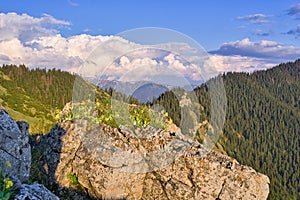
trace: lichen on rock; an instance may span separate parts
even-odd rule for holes
[[[26,181],[29,179],[31,164],[31,148],[28,142],[28,135],[29,137],[28,131],[29,125],[25,122],[15,122],[8,114],[4,109],[0,109],[0,154],[1,166],[5,172],[10,173],[10,175],[17,177],[22,181]],[[11,167],[8,169],[5,163],[5,162],[9,161],[11,163]]]

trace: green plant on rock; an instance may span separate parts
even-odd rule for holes
[[[62,111],[57,108],[55,110],[55,119],[56,121],[60,121],[63,119],[61,117]]]
[[[150,124],[151,120],[150,116],[149,115],[149,108],[147,106],[141,105],[133,105],[129,107],[129,109],[130,117],[133,123],[133,125],[141,127],[144,127]]]
[[[161,110],[151,109],[148,106],[144,105],[132,105],[129,107],[130,117],[134,125],[138,126],[143,127],[150,125],[154,127],[162,129],[166,129],[167,125],[173,123],[173,121],[165,110]]]
[[[77,175],[73,173],[69,173],[68,175],[67,173],[67,177],[70,181],[71,182],[70,189],[73,189],[79,192],[85,193],[86,191],[85,189],[80,183],[77,176],[75,176]]]
[[[96,98],[95,108],[97,121],[100,123],[104,123],[113,127],[118,127],[117,123],[115,121],[115,117],[113,113],[112,114],[110,99],[108,98],[103,98],[97,97],[99,98]]]
[[[11,179],[9,178],[9,174],[6,174],[1,168],[0,173],[0,189],[1,187],[0,196],[1,200],[8,200],[13,197],[12,186],[13,188],[13,183]],[[10,162],[8,161],[6,161],[6,164],[8,168],[10,168],[12,167]]]
[[[79,183],[77,176],[74,174],[69,174],[68,173],[67,178],[72,181],[72,184],[76,185],[80,184]]]
[[[150,124],[151,126],[165,130],[168,126],[168,125],[173,124],[173,120],[172,119],[166,111],[164,110],[150,109],[149,112],[151,120]]]

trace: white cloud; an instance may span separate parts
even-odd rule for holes
[[[294,46],[290,46],[284,45],[274,41],[262,40],[258,42],[254,42],[247,38],[232,42],[224,43],[218,50],[209,52],[212,54],[208,61],[210,65],[214,65],[217,71],[220,72],[238,71],[251,72],[255,71],[269,68],[283,62],[292,61],[296,59],[300,58],[300,48]]]
[[[130,61],[126,56],[123,56],[120,58],[120,62],[121,66],[125,66],[129,64],[130,62]]]
[[[260,29],[255,29],[252,34],[257,36],[261,36],[266,37],[271,35],[272,33],[272,31],[271,30],[267,31],[264,31]]]
[[[0,15],[0,60],[1,64],[24,64],[30,67],[37,67],[58,68],[69,71],[78,72],[87,76],[91,76],[100,75],[104,72],[107,77],[118,78],[126,76],[127,80],[129,74],[134,74],[133,80],[146,80],[157,75],[165,75],[170,74],[174,77],[184,76],[193,81],[199,81],[215,75],[220,72],[229,71],[252,71],[267,68],[284,61],[288,59],[292,60],[300,57],[300,49],[296,47],[283,45],[273,41],[264,40],[257,42],[251,41],[247,38],[233,42],[225,43],[218,50],[211,52],[213,55],[208,57],[205,51],[190,46],[184,43],[166,43],[155,46],[145,46],[131,42],[118,36],[93,36],[86,34],[76,35],[66,38],[59,34],[59,27],[69,26],[71,24],[65,21],[56,19],[49,15],[44,15],[40,18],[36,18],[25,14],[19,15],[15,13],[1,14]],[[171,80],[176,81],[176,78]]]
[[[249,40],[251,39],[246,38],[245,39],[227,43],[223,44],[219,49],[215,51],[211,51],[212,54],[224,55],[225,56],[237,55],[249,57],[253,57],[269,59],[280,59],[281,61],[288,60],[294,60],[299,58],[300,56],[300,48],[293,46],[289,46],[278,43],[274,41],[262,40],[258,42],[253,42]]]
[[[211,55],[207,62],[208,63],[208,67],[213,66],[215,70],[219,73],[226,72],[233,72],[231,71],[240,72],[252,72],[254,71],[266,69],[272,67],[278,63],[270,62],[272,61],[257,58],[242,56],[237,55],[233,56],[212,55]]]
[[[264,14],[251,14],[253,15],[240,16],[235,19],[240,20],[247,21],[253,24],[265,24],[271,22],[267,19],[269,18],[272,17]]]
[[[48,36],[57,34],[57,30],[53,28],[56,26],[67,26],[71,23],[62,20],[58,20],[51,16],[46,14],[39,18],[35,18],[26,14],[19,15],[15,13],[9,13],[5,14],[0,12],[0,41],[9,40],[17,38],[23,43],[42,36]]]
[[[176,71],[186,77],[188,77],[193,80],[196,81],[203,81],[203,79],[207,78],[205,72],[205,71],[202,66],[198,66],[194,63],[193,62],[191,58],[189,63],[178,55],[176,55],[172,53],[170,53],[170,54],[164,57],[164,59],[168,64],[168,68]]]
[[[168,65],[175,69],[176,70],[181,71],[186,70],[186,66],[184,66],[184,65],[181,61],[174,57],[176,56],[172,53],[170,53],[170,54],[164,57],[164,60],[168,62]]]
[[[28,41],[24,44],[17,38],[0,42],[0,54],[5,55],[10,58],[11,63],[18,64],[24,63],[30,67],[39,67],[58,68],[75,71],[82,65],[94,47],[98,45],[105,40],[110,38],[106,36],[95,36],[82,35],[74,36],[69,38],[65,38],[58,34],[56,35],[48,36],[44,36],[34,40]]]
[[[57,28],[71,25],[70,23],[62,20],[58,20],[51,16],[46,14],[39,18],[32,17],[26,14],[19,15],[15,13],[0,13],[0,54],[10,58],[5,61],[1,59],[4,64],[8,63],[7,60],[13,64],[21,64],[23,63],[30,67],[38,66],[43,67],[70,68],[75,65],[79,66],[82,62],[82,55],[71,50],[76,46],[72,43],[73,38],[68,39],[61,36],[58,31]],[[75,48],[79,51],[84,49]]]
[[[103,74],[106,79],[112,80],[116,80],[130,82],[138,82],[149,81],[154,82],[160,84],[178,86],[184,86],[188,85],[187,80],[196,81],[203,81],[203,77],[201,73],[201,69],[194,64],[186,61],[180,56],[168,51],[164,51],[160,49],[150,48],[144,48],[142,49],[137,49],[126,54],[117,59],[110,65],[105,69]]]
[[[9,62],[13,64],[25,64],[30,67],[36,67],[59,68],[71,71],[77,72],[79,67],[83,64],[85,60],[94,49],[96,47],[105,41],[110,40],[114,41],[116,43],[124,43],[121,38],[109,36],[93,36],[85,34],[77,35],[67,38],[61,36],[57,28],[70,25],[70,23],[65,21],[56,19],[54,17],[45,14],[39,18],[35,18],[26,14],[19,15],[15,13],[0,13],[0,60],[3,64],[7,64]],[[121,49],[125,45],[119,44]],[[117,49],[118,44],[116,44]]]

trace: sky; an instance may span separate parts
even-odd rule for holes
[[[53,67],[75,72],[85,63],[92,50],[106,42],[110,41],[114,52],[118,52],[132,41],[114,36],[127,30],[145,27],[154,27],[165,28],[180,32],[191,38],[205,49],[210,55],[209,61],[215,64],[216,71],[220,72],[233,71],[244,71],[249,72],[269,68],[282,62],[292,61],[300,57],[300,2],[292,0],[263,1],[259,0],[227,0],[194,1],[156,0],[147,1],[139,0],[112,0],[108,1],[92,0],[0,0],[0,64],[24,64],[30,67]],[[171,62],[179,64],[176,69],[187,67],[183,73],[193,76],[197,75],[187,72],[192,70],[192,65],[184,65],[179,59]],[[137,60],[130,60],[127,62],[136,64]],[[170,54],[161,59],[170,58]],[[148,61],[153,63],[153,57]],[[133,50],[134,43],[129,49]]]

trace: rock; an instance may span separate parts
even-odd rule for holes
[[[13,191],[16,195],[14,198],[14,200],[58,200],[60,199],[50,191],[44,186],[40,184],[35,183],[30,185],[26,184],[22,184],[20,180],[17,178],[13,176],[12,175],[11,180],[14,182]]]
[[[45,146],[42,166],[47,166],[47,170],[43,170],[49,180],[65,188],[76,188],[86,193],[91,197],[98,199],[194,199],[267,199],[269,191],[269,178],[246,166],[241,165],[234,159],[214,151],[206,151],[199,143],[194,142],[184,149],[186,142],[176,134],[150,127],[132,130],[122,127],[118,130],[103,124],[92,131],[85,131],[85,121],[78,123],[64,122],[52,129],[49,134],[43,137],[40,144]],[[179,156],[172,157],[173,154],[157,154],[153,157],[147,157],[152,152],[159,151],[168,148],[169,152],[180,151]],[[173,141],[178,141],[171,144],[176,147],[171,148],[167,144]],[[129,157],[134,153],[140,153],[135,157]],[[110,141],[109,145],[104,141]],[[183,147],[184,151],[180,152]]]
[[[38,184],[34,184],[30,185],[26,184],[22,184],[22,182],[28,181],[30,175],[31,163],[31,148],[29,144],[28,131],[29,125],[25,122],[15,122],[8,114],[4,109],[0,109],[0,155],[1,169],[5,172],[5,176],[9,176],[14,184],[13,191],[16,195],[14,199],[17,200],[41,200],[39,199],[48,200],[59,200],[59,198],[49,191],[45,186]],[[9,160],[9,164],[7,164]]]
[[[59,198],[50,191],[44,186],[40,184],[32,184],[30,185],[26,184],[22,184],[19,189],[19,191],[17,195],[15,196],[14,200],[53,200],[59,200]]]
[[[17,177],[23,182],[29,179],[31,163],[31,148],[28,142],[28,135],[29,137],[28,131],[29,125],[25,122],[15,122],[8,114],[4,109],[0,109],[0,161],[1,165],[4,169],[4,173]],[[7,166],[7,160],[13,165],[10,167]]]

